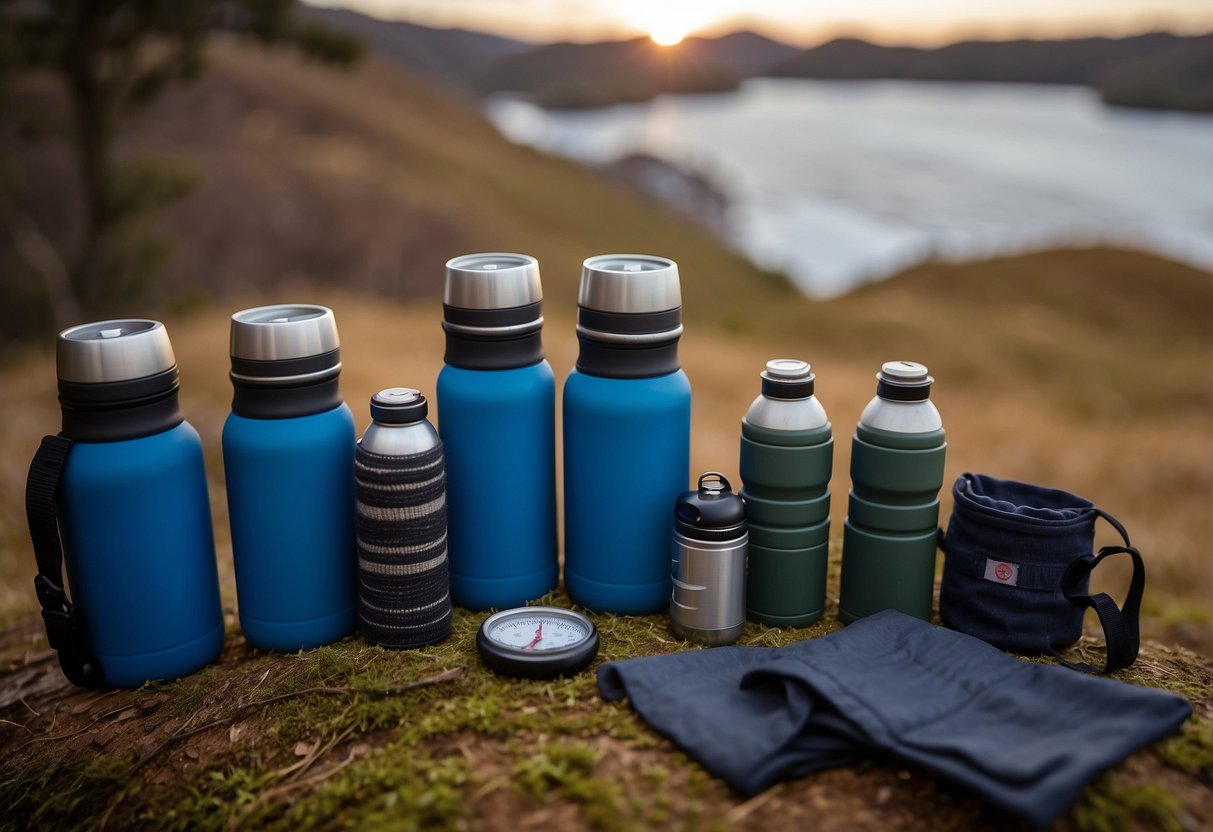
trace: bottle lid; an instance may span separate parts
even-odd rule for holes
[[[145,319],[116,319],[85,324],[66,329],[58,335],[56,352],[57,374],[61,381],[80,383],[108,383],[138,379],[162,373],[176,367],[175,356],[165,326],[157,321]]]
[[[815,377],[808,363],[797,359],[772,359],[766,363],[766,368],[760,375],[762,380],[761,389],[762,395],[768,398],[791,400],[806,399],[814,395],[814,387]]]
[[[746,525],[746,505],[744,500],[733,492],[727,478],[719,472],[707,472],[699,477],[696,490],[686,492],[678,497],[675,507],[675,529],[686,537],[704,540],[725,540],[740,536]]]
[[[462,309],[496,310],[527,306],[541,302],[543,297],[538,262],[534,257],[515,253],[492,252],[465,255],[453,258],[446,263],[446,269],[443,301],[445,305]],[[532,320],[540,316],[537,308]]]
[[[339,348],[339,339],[333,311],[323,306],[300,304],[279,304],[246,309],[232,315],[231,336],[231,358],[255,361],[278,361],[312,357],[332,352]]]
[[[811,375],[811,367],[807,362],[795,359],[787,359],[781,358],[770,360],[766,363],[766,367],[762,377],[777,381],[787,380],[791,381],[804,379]]]
[[[578,303],[581,308],[605,312],[631,314],[661,312],[679,309],[681,305],[680,283],[677,264],[671,260],[657,256],[630,254],[610,254],[587,258],[582,266]]]
[[[884,363],[878,376],[877,395],[885,400],[908,402],[928,400],[930,388],[935,380],[928,373],[928,368],[924,365],[909,361],[890,361]]]
[[[418,389],[402,387],[385,388],[372,396],[370,403],[370,412],[372,419],[376,422],[388,424],[405,424],[417,422],[426,418],[428,414],[428,402]]]

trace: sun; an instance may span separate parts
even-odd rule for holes
[[[679,44],[687,34],[685,30],[671,27],[665,27],[652,30],[650,36],[651,40],[655,43],[662,46],[673,46]]]

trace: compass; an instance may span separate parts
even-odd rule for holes
[[[587,616],[571,610],[547,606],[531,606],[504,610],[488,616],[481,625],[477,635],[477,648],[485,665],[496,672],[513,677],[545,679],[574,674],[585,668],[596,656],[599,644],[597,629]]]

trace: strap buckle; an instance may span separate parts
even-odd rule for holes
[[[70,612],[72,608],[71,602],[67,599],[65,589],[45,574],[39,573],[34,580],[37,597],[44,612],[60,610],[65,609]]]
[[[81,651],[84,643],[83,622],[75,608],[67,598],[63,587],[44,574],[39,574],[34,581],[37,595],[42,608],[42,615],[47,635],[49,646],[56,651],[66,650],[76,652]]]

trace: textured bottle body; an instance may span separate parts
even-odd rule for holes
[[[747,614],[750,619],[774,626],[807,626],[823,614],[828,553],[830,493],[828,486],[832,474],[833,440],[830,423],[799,430],[778,430],[751,423],[748,418],[743,420],[739,471],[744,485],[740,492],[747,502],[750,538],[747,589]]]
[[[591,609],[622,614],[644,614],[665,610],[670,600],[670,511],[677,497],[686,489],[689,473],[691,386],[683,370],[656,377],[624,379],[594,376],[574,370],[565,382],[563,403],[565,498],[565,586],[573,600]]]
[[[352,631],[356,618],[354,507],[355,503],[353,462],[355,447],[354,419],[347,405],[342,404],[330,410],[307,416],[277,419],[254,419],[230,414],[223,430],[223,448],[241,626],[249,642],[264,649],[292,651],[330,643]]]
[[[106,684],[123,687],[137,686],[148,680],[173,678],[195,671],[217,657],[223,641],[223,624],[202,448],[197,432],[184,421],[168,431],[138,439],[110,442],[77,442],[68,457],[62,487],[61,518],[66,563],[74,599],[86,619],[89,645],[104,669]]]
[[[449,522],[448,537],[452,600],[461,607],[477,610],[515,606],[540,597],[556,587],[558,576],[555,489],[555,382],[549,363],[545,359],[529,366],[504,370],[470,370],[446,365],[439,374],[437,389],[439,429],[446,457]]]
[[[942,485],[946,449],[945,434],[942,427],[916,432],[903,432],[871,427],[861,422],[852,440],[851,489],[845,526],[839,615],[845,623],[890,607],[925,620],[930,620],[938,533],[939,490]],[[926,425],[938,425],[937,417]]]

